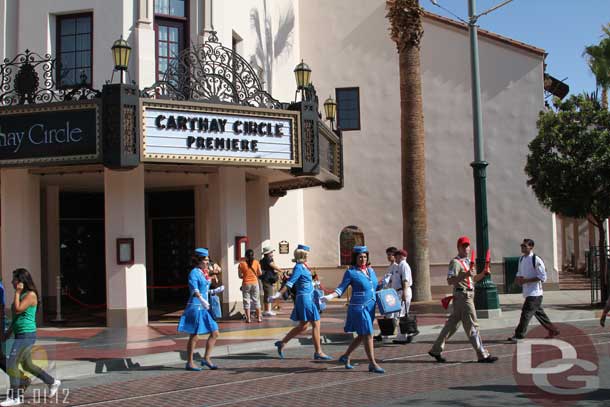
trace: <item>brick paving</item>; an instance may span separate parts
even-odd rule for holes
[[[363,350],[358,348],[352,361],[361,363],[350,372],[335,362],[317,362],[311,360],[312,350],[310,346],[287,350],[287,360],[279,360],[274,353],[265,352],[216,358],[215,360],[222,368],[216,371],[188,372],[181,369],[183,365],[169,366],[161,370],[141,373],[147,377],[134,378],[141,372],[115,377],[112,382],[96,385],[95,380],[66,382],[66,388],[70,390],[67,405],[82,406],[243,406],[253,407],[260,406],[346,406],[361,405],[374,406],[386,404],[415,395],[422,397],[431,392],[446,389],[503,380],[514,386],[512,378],[512,357],[515,346],[504,342],[510,329],[485,333],[483,339],[489,351],[501,359],[494,365],[483,365],[473,362],[475,355],[462,333],[449,342],[444,355],[451,363],[437,364],[426,354],[434,337],[424,337],[409,345],[384,345],[376,348],[376,356],[386,370],[384,375],[368,373]],[[610,333],[589,322],[584,329],[597,346],[598,353],[607,358],[609,354]],[[337,358],[344,350],[347,343],[325,345],[326,351]]]

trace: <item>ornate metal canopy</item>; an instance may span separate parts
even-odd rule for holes
[[[75,87],[63,89],[58,89],[56,81],[56,59],[49,54],[41,56],[26,49],[24,53],[19,54],[12,59],[6,58],[0,66],[0,106],[8,106],[78,100],[92,99],[101,96],[100,92],[86,85],[87,77],[81,74],[81,84]]]
[[[228,103],[263,108],[282,109],[282,104],[263,89],[262,85],[255,71],[245,59],[231,49],[223,46],[218,40],[216,32],[211,32],[207,40],[203,44],[189,48],[178,54],[169,65],[162,79],[151,86],[142,90],[141,96],[152,98],[166,98],[178,100],[191,100],[215,103]]]

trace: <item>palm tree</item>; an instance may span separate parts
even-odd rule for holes
[[[262,82],[266,83],[267,92],[272,94],[273,69],[275,61],[285,52],[289,52],[292,46],[292,36],[294,28],[295,19],[292,7],[289,8],[285,14],[280,15],[279,19],[277,32],[274,35],[271,18],[267,11],[267,0],[263,0],[263,9],[262,20],[257,7],[250,10],[250,18],[251,24],[257,36],[257,44],[255,54],[252,58],[253,64],[257,66],[264,73],[265,78]]]
[[[602,107],[606,109],[608,108],[608,90],[610,87],[610,23],[601,27],[604,35],[599,44],[585,47],[585,51],[583,53],[587,61],[589,67],[596,79],[596,85],[601,91],[601,99]]]
[[[425,142],[420,57],[420,46],[423,33],[422,16],[423,10],[419,4],[419,0],[386,0],[387,17],[390,22],[390,37],[397,44],[399,59],[401,114],[401,171],[403,227],[403,245],[408,249],[409,263],[413,266],[414,298],[420,301],[426,301],[431,299],[427,227],[427,218],[425,184]]]

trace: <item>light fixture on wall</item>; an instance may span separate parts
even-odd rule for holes
[[[334,122],[336,117],[337,105],[337,104],[334,99],[330,96],[325,100],[324,105],[324,109],[327,121],[328,119],[331,123],[331,129],[335,130],[334,129]]]
[[[132,48],[127,41],[123,39],[122,34],[119,39],[114,42],[111,48],[114,62],[114,69],[111,81],[111,83],[113,78],[115,70],[120,72],[120,83],[123,84],[123,72],[127,71],[128,67],[129,60]]]
[[[297,90],[295,93],[295,101],[296,99],[296,92],[303,90],[310,85],[311,81],[311,74],[312,70],[303,60],[295,67],[294,72],[297,85]]]

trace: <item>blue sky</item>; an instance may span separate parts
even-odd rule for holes
[[[610,0],[513,0],[513,2],[479,19],[479,27],[542,48],[547,52],[547,72],[558,79],[563,80],[570,86],[570,93],[591,92],[595,90],[595,81],[587,66],[582,54],[585,46],[598,43],[601,37],[601,26],[610,22]],[[438,0],[439,4],[465,19],[468,15],[467,0]],[[427,10],[454,19],[452,15],[431,4],[430,0],[420,0],[420,4]],[[499,3],[503,0],[477,0],[477,14]]]

